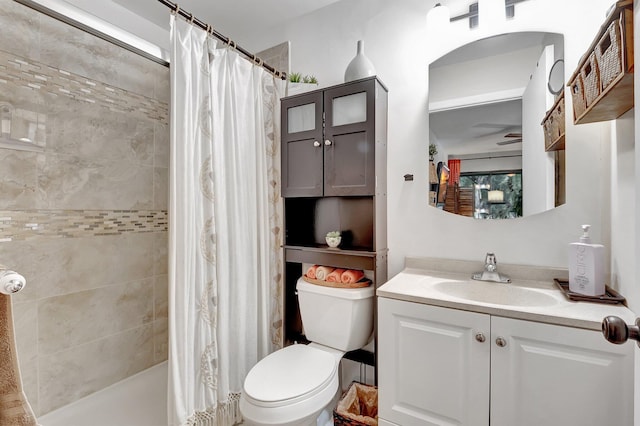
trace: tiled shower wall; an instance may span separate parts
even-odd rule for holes
[[[167,214],[169,135],[168,127],[169,69],[34,11],[11,0],[0,0],[0,104],[7,102],[12,110],[11,139],[30,138],[37,152],[0,148],[0,262],[27,277],[27,287],[13,298],[16,335],[25,393],[39,416],[167,359]]]

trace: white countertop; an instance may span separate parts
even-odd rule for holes
[[[522,276],[536,279],[528,280],[511,275],[512,283],[495,283],[471,280],[467,268],[458,266],[467,262],[448,261],[449,266],[454,265],[457,272],[432,270],[411,267],[407,268],[377,289],[377,296],[418,303],[476,312],[505,317],[601,331],[601,321],[608,315],[620,316],[628,324],[635,324],[635,314],[626,306],[587,302],[577,302],[568,300],[564,294],[547,275],[553,275],[562,278],[562,270],[551,270],[545,274],[540,268],[533,268],[529,272],[527,267],[504,268],[512,272],[522,273]],[[515,306],[492,303],[453,296],[439,289],[439,284],[448,281],[462,281],[461,285],[479,285],[511,286],[526,287],[528,292],[533,292],[550,302],[550,306]],[[417,264],[414,262],[407,262],[408,267]]]

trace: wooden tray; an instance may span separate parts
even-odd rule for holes
[[[569,300],[576,301],[582,301],[607,304],[626,304],[625,298],[608,286],[605,286],[605,294],[598,296],[590,296],[577,293],[570,291],[568,280],[562,279],[553,279],[556,284]]]
[[[367,278],[362,278],[359,282],[352,283],[330,282],[322,280],[314,279],[310,278],[305,275],[303,275],[302,279],[308,282],[314,284],[327,287],[340,288],[362,288],[370,286],[373,282]]]

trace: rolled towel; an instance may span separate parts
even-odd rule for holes
[[[326,280],[327,276],[335,270],[335,268],[323,266],[318,266],[315,271],[316,279],[322,280]]]
[[[316,279],[316,271],[318,267],[318,265],[314,265],[310,267],[309,267],[305,274],[308,278],[315,279]]]
[[[350,269],[345,271],[341,274],[341,282],[349,284],[350,283],[354,283],[360,281],[364,276],[364,272],[361,270],[354,270]]]
[[[333,271],[329,274],[325,280],[328,282],[333,282],[340,283],[341,281],[341,276],[345,271],[345,269],[342,269],[338,268]]]

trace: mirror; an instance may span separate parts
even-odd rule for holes
[[[564,37],[560,34],[539,32],[522,32],[505,34],[476,41],[456,49],[429,65],[429,168],[429,204],[451,213],[482,219],[516,218],[546,211],[564,203],[564,150],[545,152],[545,137],[542,121],[557,99],[548,88],[564,87],[563,76]]]

